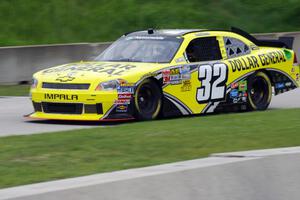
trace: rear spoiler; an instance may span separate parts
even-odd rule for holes
[[[292,37],[279,37],[279,39],[277,40],[259,40],[255,38],[255,37],[244,31],[235,27],[231,27],[231,31],[244,37],[248,39],[256,45],[259,46],[274,47],[291,49],[293,48],[293,44],[294,38]]]

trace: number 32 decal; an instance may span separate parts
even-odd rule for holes
[[[226,91],[226,84],[228,77],[228,68],[225,64],[221,63],[217,63],[212,65],[212,66],[207,64],[203,65],[200,65],[198,69],[198,79],[201,83],[201,87],[197,88],[197,94],[196,98],[199,104],[200,103],[206,103],[211,101],[211,102],[223,100],[225,99]]]

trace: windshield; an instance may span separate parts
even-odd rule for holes
[[[128,37],[123,37],[115,42],[106,50],[100,55],[95,59],[98,61],[116,61],[135,62],[139,62],[162,63],[169,63],[175,55],[183,39],[174,37],[150,36],[126,36]]]

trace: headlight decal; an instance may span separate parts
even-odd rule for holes
[[[112,81],[103,82],[98,85],[95,90],[98,91],[105,90],[103,91],[111,90],[115,90],[117,88],[118,84],[117,80],[110,80]]]
[[[37,88],[38,82],[38,80],[34,78],[32,80],[31,86],[32,90],[33,88]]]
[[[104,90],[102,91],[116,90],[118,86],[122,85],[127,83],[128,82],[122,79],[118,79],[116,80],[112,80],[104,82],[102,82],[97,86],[95,90],[98,91]]]

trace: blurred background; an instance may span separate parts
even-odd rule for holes
[[[180,0],[152,0],[148,1],[140,0],[46,0],[0,0],[0,7],[0,55],[0,96],[17,95],[27,95],[32,77],[32,74],[40,70],[54,66],[72,62],[92,60],[97,56],[115,40],[125,33],[149,28],[162,29],[175,28],[210,29],[228,29],[233,26],[243,29],[248,32],[255,33],[255,37],[266,39],[276,39],[280,37],[294,37],[293,49],[300,55],[300,31],[300,17],[299,13],[300,7],[299,0],[191,0],[186,1]],[[18,85],[8,87],[7,85]]]
[[[2,29],[0,32],[0,46],[43,44],[89,42],[96,42],[113,41],[124,33],[130,31],[143,29],[151,27],[156,28],[227,28],[231,26],[235,26],[252,33],[265,32],[272,32],[295,31],[300,30],[300,14],[299,16],[300,5],[299,0],[200,0],[190,0],[186,1],[180,0],[151,0],[149,1],[139,0],[49,0],[45,1],[41,0],[0,0],[0,25]]]

